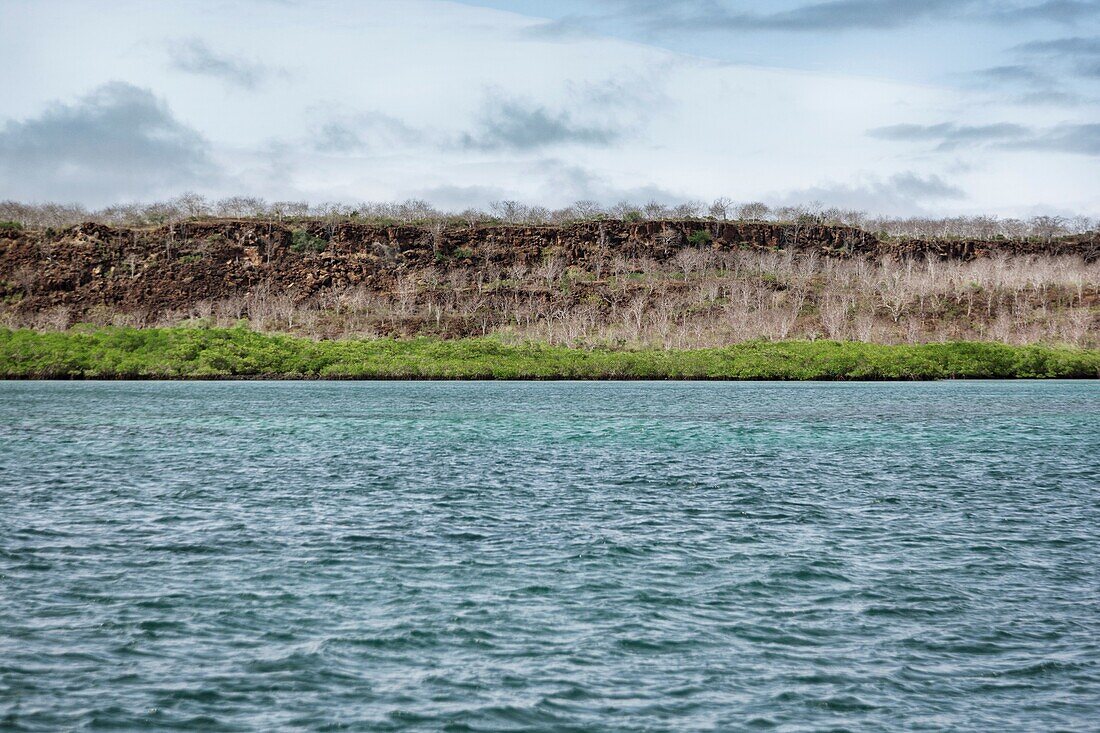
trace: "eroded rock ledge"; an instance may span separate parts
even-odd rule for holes
[[[348,222],[299,221],[207,220],[149,229],[125,229],[90,223],[59,231],[0,230],[0,300],[23,312],[63,305],[78,314],[95,306],[177,310],[198,302],[248,293],[260,284],[305,299],[323,289],[356,286],[389,292],[401,273],[436,270],[496,268],[498,272],[518,264],[530,267],[555,257],[564,266],[599,271],[618,256],[666,261],[685,248],[795,252],[832,258],[867,257],[970,259],[998,256],[1075,255],[1091,262],[1100,258],[1100,233],[1093,233],[1049,240],[881,240],[871,233],[849,227],[743,222],[669,221],[626,222],[604,221],[551,226],[384,226]]]

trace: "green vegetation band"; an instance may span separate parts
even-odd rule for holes
[[[0,329],[0,377],[55,379],[104,378],[187,378],[566,379],[677,379],[904,380],[960,378],[1100,378],[1100,350],[1032,345],[1020,346],[977,342],[887,346],[866,343],[825,341],[753,342],[722,348],[675,351],[576,349],[533,343],[510,345],[493,338],[444,341],[424,338],[320,341],[254,332],[246,329],[187,329],[78,328],[63,333]]]

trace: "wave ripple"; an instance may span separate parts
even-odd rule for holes
[[[5,383],[0,390],[0,730],[819,730],[1094,730],[1100,710],[1100,391],[1093,383],[782,384],[415,383]]]

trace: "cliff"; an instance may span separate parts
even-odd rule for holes
[[[1076,255],[1091,263],[1100,258],[1100,233],[1061,238],[1050,241],[882,240],[867,232],[845,227],[743,222],[660,221],[637,222],[605,221],[556,226],[381,226],[353,222],[208,220],[150,229],[129,229],[89,223],[60,231],[0,230],[0,300],[7,309],[25,313],[63,305],[77,316],[97,306],[158,312],[185,309],[194,303],[248,294],[260,285],[300,301],[326,289],[357,286],[381,292],[391,292],[401,274],[494,268],[497,273],[518,265],[531,268],[552,258],[565,269],[572,267],[591,272],[605,271],[617,257],[665,263],[684,250],[786,252],[830,258],[936,258],[948,260],[972,260],[999,255]]]

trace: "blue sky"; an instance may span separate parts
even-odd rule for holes
[[[458,210],[505,198],[559,207],[581,198],[604,202],[730,198],[779,204],[816,202],[889,214],[971,214],[1100,213],[1100,0],[860,0],[756,2],[733,0],[467,0],[200,0],[152,3],[138,0],[0,0],[0,24],[7,40],[0,52],[0,199],[76,201],[90,206],[163,198],[191,189],[213,197],[236,194],[320,202],[422,198]]]

